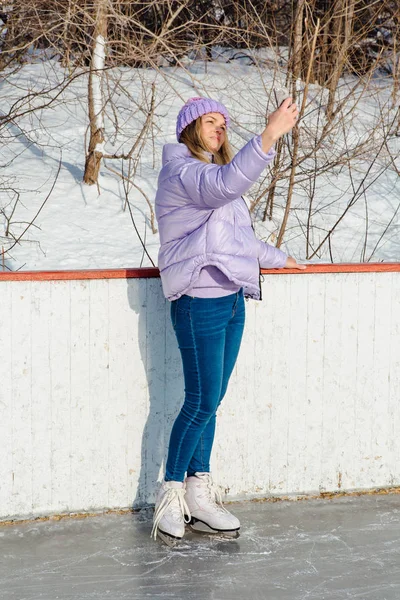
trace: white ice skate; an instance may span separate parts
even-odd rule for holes
[[[189,522],[189,526],[192,531],[211,534],[219,534],[225,537],[237,538],[239,535],[240,524],[239,520],[222,506],[222,501],[221,494],[217,486],[213,483],[211,474],[207,472],[198,472],[193,476],[186,478],[186,490],[185,499],[190,512],[186,514],[186,521]],[[190,520],[187,518],[191,515]]]
[[[151,535],[155,539],[159,538],[169,546],[173,547],[183,536],[185,531],[185,522],[189,522],[191,517],[190,512],[185,500],[185,488],[184,483],[175,481],[164,481],[158,493],[154,511],[153,524]]]

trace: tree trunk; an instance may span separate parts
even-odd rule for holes
[[[305,4],[306,4],[305,0],[298,0],[296,7],[294,18],[294,24],[292,44],[291,69],[291,95],[294,102],[296,101],[297,93],[297,81],[301,78],[302,66],[303,35],[303,24]]]
[[[352,34],[355,8],[355,0],[339,0],[337,3],[337,10],[336,14],[339,14],[334,21],[334,27],[332,45],[332,61],[330,67],[330,78],[328,83],[329,95],[326,112],[327,118],[330,121],[333,115],[337,87],[345,66],[349,47],[351,43],[351,38]]]
[[[107,0],[97,0],[93,47],[89,76],[88,94],[90,132],[90,138],[88,151],[86,159],[84,177],[83,179],[85,183],[90,185],[97,184],[99,171],[102,157],[104,153],[104,128],[103,109],[104,105],[102,93],[102,82],[105,63],[105,50],[107,30],[107,19],[106,6]]]

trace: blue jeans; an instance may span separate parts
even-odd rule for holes
[[[185,295],[171,303],[171,317],[182,358],[185,386],[185,400],[180,412],[174,423],[170,439],[165,480],[183,481],[186,473],[190,476],[197,472],[210,472],[210,458],[215,432],[217,409],[226,392],[230,376],[235,365],[241,342],[245,318],[245,309],[243,291],[219,298],[195,298]]]

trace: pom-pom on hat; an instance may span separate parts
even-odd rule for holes
[[[200,97],[195,97],[189,99],[181,109],[177,117],[176,132],[178,143],[182,132],[190,123],[205,114],[213,112],[217,112],[223,115],[226,127],[229,127],[230,120],[228,112],[225,106],[221,103],[212,99]]]

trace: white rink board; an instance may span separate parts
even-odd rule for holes
[[[162,477],[170,429],[184,397],[179,353],[169,319],[169,304],[162,296],[160,279],[125,279],[46,281],[0,281],[0,448],[0,520],[63,513],[142,506],[153,503],[158,481]],[[400,272],[362,273],[286,274],[264,276],[263,302],[247,301],[247,324],[239,359],[219,413],[212,467],[215,478],[227,492],[228,499],[238,499],[396,486],[400,484]]]

